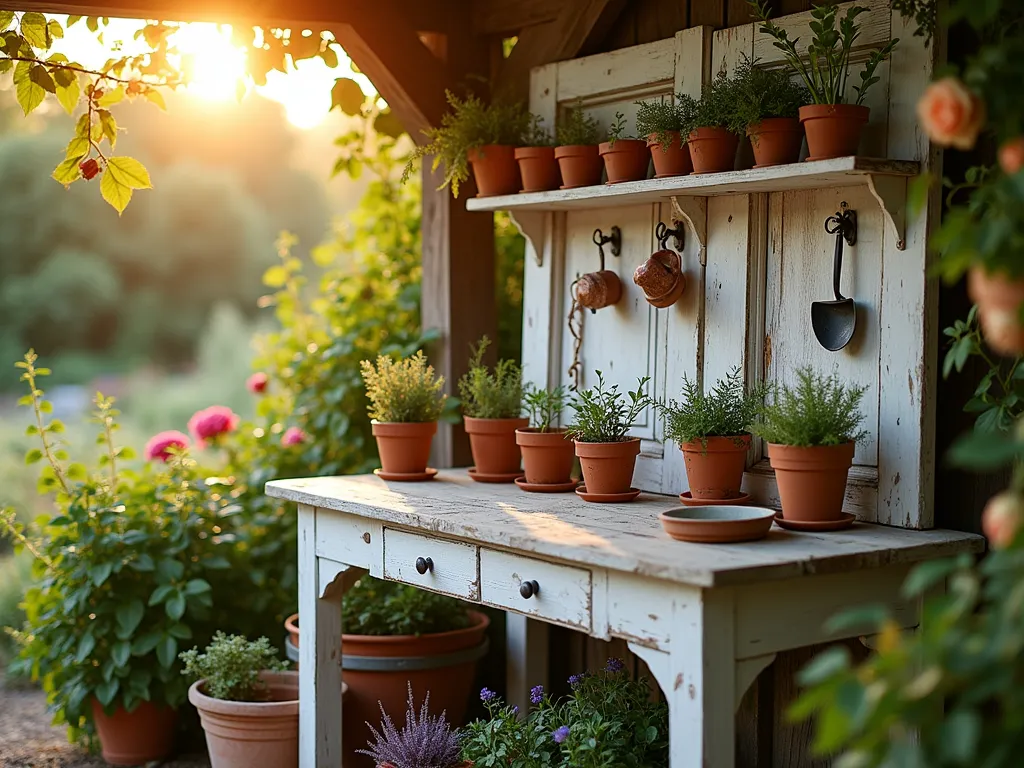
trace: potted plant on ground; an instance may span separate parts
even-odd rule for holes
[[[523,139],[524,146],[516,147],[514,155],[519,166],[523,192],[533,192],[557,189],[561,182],[558,162],[555,157],[554,141],[549,131],[542,127],[539,116],[531,116],[531,123]]]
[[[378,357],[375,365],[365,360],[360,365],[370,404],[367,409],[372,422],[372,433],[376,438],[382,466],[378,474],[386,480],[415,481],[431,479],[435,473],[427,470],[432,439],[437,430],[437,423],[446,402],[446,396],[442,391],[444,379],[436,376],[422,351],[418,351],[413,357],[398,361],[382,355]]]
[[[798,522],[829,522],[841,519],[848,472],[854,456],[855,444],[866,435],[859,427],[864,418],[859,409],[865,391],[864,387],[844,385],[835,373],[829,376],[818,373],[808,366],[796,371],[797,382],[794,387],[784,386],[773,393],[772,402],[766,405],[753,432],[767,441],[770,464],[775,471],[784,519]]]
[[[679,443],[684,455],[690,497],[694,499],[736,503],[742,498],[741,485],[751,440],[750,429],[762,405],[765,392],[763,385],[746,393],[740,369],[736,367],[706,393],[697,384],[684,376],[680,401],[671,401],[660,406],[665,418],[665,438]]]
[[[512,360],[500,360],[493,370],[483,363],[483,357],[491,341],[485,335],[473,349],[469,370],[460,380],[458,387],[464,415],[465,428],[470,439],[475,468],[470,469],[471,478],[480,482],[512,482],[521,475],[521,454],[516,442],[516,430],[527,427],[530,420],[521,416],[524,395],[521,367]]]
[[[739,143],[739,137],[746,127],[738,110],[738,101],[735,82],[721,72],[717,77],[705,86],[699,102],[686,95],[680,97],[682,112],[690,117],[684,128],[687,134],[694,174],[730,171],[734,169],[736,153]]]
[[[631,487],[636,458],[640,452],[640,439],[629,437],[627,433],[644,409],[652,404],[651,397],[642,391],[651,378],[641,378],[635,391],[621,393],[617,384],[606,388],[602,372],[597,370],[598,383],[595,387],[578,393],[571,405],[575,413],[573,424],[568,428],[568,435],[574,439],[576,454],[579,459],[586,489],[577,489],[577,494],[595,501],[629,501],[638,494]]]
[[[693,109],[695,103],[692,99],[688,100],[681,96],[672,101],[667,101],[663,98],[657,101],[637,102],[638,110],[636,120],[638,135],[646,137],[647,144],[650,149],[655,172],[655,179],[689,174],[693,169],[689,148],[682,130],[691,123],[692,115],[687,111]]]
[[[770,20],[771,6],[769,0],[749,0],[755,16],[761,22],[760,31],[771,36],[775,47],[781,50],[793,71],[798,74],[809,91],[812,104],[800,107],[799,114],[807,136],[809,161],[857,154],[862,132],[869,119],[869,108],[862,103],[870,87],[880,79],[874,74],[879,65],[888,58],[899,40],[893,38],[884,47],[871,51],[860,75],[860,85],[852,86],[857,95],[854,103],[847,103],[847,91],[852,47],[860,32],[857,16],[869,9],[854,5],[840,19],[838,5],[831,1],[812,8],[810,26],[813,36],[807,51],[810,60],[806,64],[797,46],[799,39],[790,40],[787,31]]]
[[[194,680],[188,692],[189,700],[197,709],[204,729],[212,768],[298,768],[298,750],[299,681],[297,673],[287,671],[288,663],[280,660],[266,637],[250,643],[245,637],[218,632],[203,654],[196,648],[179,654],[184,666],[182,674]]]
[[[458,197],[460,186],[469,179],[469,167],[472,166],[479,197],[517,193],[520,188],[519,172],[514,155],[515,147],[521,145],[529,124],[530,116],[520,104],[509,104],[497,101],[488,104],[473,94],[461,99],[446,90],[446,98],[450,109],[442,118],[442,126],[425,130],[429,142],[416,148],[405,168],[402,181],[407,180],[413,168],[414,161],[428,155],[434,155],[433,170],[444,164],[444,178],[441,188],[450,187],[454,197]]]
[[[369,725],[375,740],[367,744],[370,749],[357,751],[372,758],[377,768],[469,768],[472,764],[461,759],[460,733],[451,727],[444,712],[439,716],[431,715],[429,709],[430,692],[426,695],[418,713],[415,706],[412,685],[409,683],[407,706],[404,727],[399,731],[392,718],[381,705],[382,720],[380,730]]]
[[[555,156],[558,162],[564,189],[595,185],[600,183],[603,165],[598,149],[599,125],[596,119],[585,114],[581,106],[577,105],[567,111],[564,118],[557,126]]]
[[[757,66],[755,61],[745,57],[734,75],[738,108],[753,150],[756,168],[798,162],[803,140],[803,129],[799,119],[799,109],[810,102],[810,94],[805,87],[793,81],[788,69],[765,69]]]
[[[532,426],[516,430],[516,441],[522,451],[525,479],[516,483],[525,490],[543,492],[574,490],[575,486],[571,476],[575,458],[575,448],[565,429],[557,426],[567,401],[565,388],[560,386],[553,390],[543,389],[532,389],[525,394],[525,401]]]
[[[650,151],[645,140],[640,140],[626,135],[626,121],[623,112],[617,112],[614,121],[608,132],[608,141],[599,144],[599,153],[604,162],[609,184],[646,179],[650,160]]]

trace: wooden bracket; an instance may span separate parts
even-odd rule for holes
[[[543,254],[545,243],[545,237],[550,214],[546,212],[525,211],[510,212],[510,217],[515,225],[528,241],[533,250],[535,260],[538,267],[543,266]]]
[[[319,598],[327,600],[339,600],[354,585],[357,580],[368,572],[364,569],[347,565],[323,558],[317,558],[319,593]]]
[[[777,654],[771,653],[737,661],[735,673],[735,703],[738,708],[746,692],[757,678],[759,674],[775,660]]]
[[[670,657],[668,652],[646,646],[633,642],[627,642],[629,650],[646,663],[652,675],[667,697],[672,689],[671,673],[669,661]]]
[[[703,197],[683,196],[671,196],[673,221],[685,221],[699,244],[699,261],[702,266],[706,266],[707,256],[706,246],[707,240],[707,198]]]
[[[906,246],[905,234],[906,230],[907,186],[907,177],[883,174],[867,176],[868,189],[879,204],[886,222],[893,233],[897,249],[904,250]]]

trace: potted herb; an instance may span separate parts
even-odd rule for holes
[[[212,768],[250,768],[257,765],[269,768],[298,768],[299,674],[287,671],[288,663],[278,659],[276,651],[265,637],[251,643],[245,637],[217,632],[203,654],[196,648],[179,654],[184,666],[182,674],[194,680],[188,692],[189,700],[197,709],[204,729]]]
[[[681,96],[674,101],[667,101],[663,98],[657,101],[637,102],[638,109],[636,120],[638,135],[645,136],[652,155],[656,179],[689,174],[693,169],[690,154],[690,149],[684,138],[683,130],[690,122],[691,116],[687,112],[696,103]]]
[[[753,432],[767,441],[770,464],[775,471],[784,519],[799,522],[827,522],[841,519],[848,472],[854,456],[855,445],[866,433],[859,427],[864,417],[859,408],[866,388],[844,385],[835,374],[826,377],[805,366],[797,371],[797,384],[793,387],[785,386],[774,392],[773,402],[765,406],[760,422],[754,426]]]
[[[751,143],[757,168],[797,162],[803,142],[803,129],[799,119],[799,109],[809,103],[810,95],[805,87],[793,81],[787,69],[763,69],[746,56],[734,75],[737,97],[737,106]]]
[[[451,727],[444,712],[439,716],[431,715],[429,709],[430,692],[426,694],[419,712],[416,711],[411,682],[408,687],[408,696],[404,727],[399,731],[390,715],[380,706],[382,719],[380,729],[370,726],[375,741],[367,743],[369,749],[357,751],[370,757],[378,768],[466,768],[472,765],[462,761],[459,733]]]
[[[637,389],[626,394],[620,392],[617,384],[606,389],[602,373],[597,371],[598,382],[595,387],[578,393],[571,405],[575,413],[574,420],[567,433],[574,439],[576,454],[580,461],[587,495],[610,496],[617,500],[622,496],[631,494],[631,487],[636,458],[640,452],[640,439],[628,437],[627,433],[644,409],[653,402],[643,390],[650,379],[646,377],[639,379]]]
[[[512,360],[500,360],[492,371],[483,361],[483,357],[491,342],[485,335],[473,349],[469,369],[460,380],[458,386],[464,414],[465,429],[470,439],[475,467],[470,469],[470,476],[479,482],[512,482],[522,475],[520,451],[516,443],[516,430],[528,426],[529,420],[521,416],[524,394],[521,367]]]
[[[461,100],[451,92],[445,91],[450,110],[442,118],[442,126],[424,131],[429,141],[416,149],[406,166],[402,180],[407,179],[412,170],[414,161],[427,155],[434,155],[433,166],[435,170],[441,164],[445,166],[442,188],[450,186],[453,195],[458,198],[460,186],[469,179],[469,167],[472,166],[479,197],[517,193],[520,188],[519,172],[514,155],[515,148],[521,144],[529,124],[529,115],[520,105],[495,102],[487,104],[474,94]]]
[[[432,439],[437,430],[437,422],[444,408],[446,396],[442,391],[444,377],[436,377],[423,352],[419,350],[414,356],[397,362],[387,356],[379,355],[375,365],[365,360],[361,362],[361,370],[370,403],[368,410],[372,423],[372,433],[376,438],[382,465],[380,476],[388,480],[408,481],[427,480],[433,476],[427,469]]]
[[[640,140],[626,135],[626,121],[623,112],[617,112],[614,121],[608,132],[608,141],[599,144],[599,154],[603,158],[609,184],[646,179],[650,160],[650,151],[645,140]]]
[[[689,118],[686,127],[694,174],[729,171],[734,169],[739,137],[746,127],[739,112],[735,82],[721,72],[714,80],[705,85],[699,102],[686,95],[681,96],[681,109]]]
[[[575,449],[566,429],[557,426],[567,400],[564,386],[553,389],[534,389],[526,393],[525,401],[530,417],[530,427],[516,429],[516,441],[522,451],[525,481],[518,484],[526,491],[571,491],[576,487],[571,478],[572,469],[575,462]]]
[[[567,111],[564,119],[557,125],[555,156],[558,162],[562,179],[562,188],[572,188],[600,184],[603,166],[598,150],[599,126],[596,119],[585,114],[581,106],[577,105]]]
[[[531,116],[531,121],[523,142],[525,146],[516,148],[514,155],[519,166],[523,192],[533,192],[557,189],[561,182],[558,162],[555,157],[554,141],[550,133],[542,125],[539,116]]]
[[[692,499],[724,501],[741,497],[741,485],[751,440],[750,429],[763,402],[764,386],[745,393],[743,378],[739,368],[734,368],[707,393],[703,392],[697,383],[684,376],[681,399],[661,406],[665,417],[665,437],[678,443],[683,451],[690,492]]]
[[[806,64],[797,47],[799,39],[790,40],[787,31],[770,20],[771,8],[770,0],[749,0],[755,16],[761,22],[760,31],[773,37],[775,47],[781,50],[793,71],[798,74],[809,91],[812,104],[799,107],[799,115],[807,136],[809,161],[857,154],[863,128],[869,120],[869,108],[862,103],[870,87],[880,79],[874,74],[878,66],[889,57],[899,39],[891,39],[884,47],[871,51],[860,77],[860,85],[852,86],[857,95],[854,103],[847,103],[847,91],[852,47],[860,32],[857,16],[869,9],[854,5],[840,19],[838,5],[831,1],[812,8],[812,40],[807,49],[809,60]]]

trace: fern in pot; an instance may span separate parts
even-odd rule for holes
[[[689,146],[686,142],[684,130],[692,118],[692,112],[695,102],[680,95],[673,101],[660,100],[636,103],[638,108],[636,122],[638,135],[645,137],[650,149],[655,172],[655,179],[689,174],[693,169]]]
[[[803,129],[799,119],[799,109],[809,103],[810,95],[806,87],[792,80],[788,69],[766,69],[758,66],[756,61],[746,56],[734,75],[738,108],[751,143],[757,168],[797,162],[803,142]]]
[[[542,492],[572,491],[576,487],[571,477],[575,459],[574,447],[566,429],[558,426],[561,414],[566,405],[566,390],[560,386],[554,389],[530,389],[525,395],[525,403],[530,416],[530,426],[516,430],[516,440],[522,453],[525,479],[516,483],[524,490]]]
[[[785,385],[774,391],[771,403],[767,404],[753,432],[767,441],[769,458],[777,480],[783,516],[786,520],[809,523],[827,523],[841,520],[848,472],[852,464],[856,443],[867,434],[860,428],[864,417],[860,407],[866,388],[842,384],[836,374],[825,375],[805,366],[796,372],[797,380],[794,386]]]
[[[600,128],[596,119],[584,113],[581,105],[577,104],[566,112],[557,125],[555,155],[558,162],[561,175],[563,188],[571,188],[595,185],[600,183],[603,169],[603,163],[598,150]]]
[[[742,503],[741,485],[751,438],[750,429],[763,403],[765,387],[761,386],[746,392],[740,368],[735,368],[705,393],[697,384],[684,376],[681,398],[659,406],[665,418],[665,437],[678,443],[683,452],[690,491],[682,499],[704,500],[725,503]]]
[[[714,80],[705,85],[701,98],[697,100],[685,95],[680,97],[681,107],[688,118],[684,128],[690,148],[694,174],[730,171],[734,169],[736,153],[739,143],[739,137],[746,127],[739,112],[735,81],[721,72]]]
[[[555,142],[549,131],[543,127],[540,116],[531,115],[529,127],[523,139],[524,146],[515,148],[514,156],[518,164],[522,182],[522,192],[533,192],[557,189],[562,184],[558,163],[555,157]]]
[[[599,145],[599,153],[604,162],[609,184],[646,179],[650,160],[650,151],[645,140],[640,140],[627,134],[625,114],[617,111],[614,122],[608,130],[608,140]]]

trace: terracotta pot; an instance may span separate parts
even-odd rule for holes
[[[561,179],[558,162],[555,158],[555,149],[551,147],[520,147],[515,149],[514,155],[519,167],[522,180],[522,192],[546,191],[556,189],[561,185]]]
[[[647,146],[646,141],[633,139],[620,139],[614,142],[604,142],[599,145],[599,153],[603,159],[609,184],[646,179],[650,162],[650,151]]]
[[[521,449],[526,480],[528,484],[545,485],[564,484],[570,482],[575,456],[573,441],[566,436],[566,431],[563,427],[542,432],[536,428],[516,429],[516,441]]]
[[[143,701],[131,712],[119,706],[111,715],[105,714],[102,704],[94,698],[92,704],[93,718],[100,741],[103,759],[113,766],[135,766],[165,759],[173,750],[177,711],[168,707],[160,707],[151,702]]]
[[[1004,273],[989,273],[983,267],[975,266],[970,269],[968,276],[968,289],[971,299],[977,304],[980,322],[986,342],[996,351],[1005,355],[1018,355],[1024,352],[1024,327],[1021,320],[1021,309],[1024,302],[1024,280],[1010,278]]]
[[[749,125],[745,132],[750,139],[755,161],[755,168],[798,162],[803,140],[803,129],[798,118],[767,118],[758,123]]]
[[[472,167],[477,188],[477,197],[484,197],[518,193],[521,188],[519,170],[515,157],[515,147],[506,145],[487,145],[469,150],[468,159]]]
[[[676,131],[668,132],[668,145],[663,145],[657,142],[657,134],[650,134],[647,139],[647,144],[650,149],[656,178],[660,178],[684,175],[691,173],[693,169],[689,144],[681,144],[680,132]]]
[[[751,444],[751,435],[744,435],[723,437],[719,436],[706,438],[706,447],[700,439],[681,444],[691,496],[696,499],[717,500],[738,498],[741,494],[741,486],[746,463],[746,456]]]
[[[260,674],[269,692],[269,701],[261,702],[226,701],[209,697],[203,690],[205,680],[196,681],[189,689],[189,700],[198,710],[205,733],[212,768],[250,768],[257,765],[269,768],[298,768],[299,681],[297,672],[273,672],[265,671]]]
[[[521,469],[521,455],[516,438],[516,430],[528,427],[529,418],[491,419],[477,418],[465,416],[464,420],[466,432],[469,436],[476,471],[483,475],[499,475],[515,473]]]
[[[603,168],[603,163],[596,145],[570,145],[555,147],[555,155],[560,169],[563,189],[590,186],[600,184]]]
[[[830,105],[817,104],[799,107],[799,120],[803,125],[806,133],[808,146],[808,161],[855,155],[858,153],[861,135],[864,127],[868,122],[870,110],[867,106],[846,104]]]
[[[622,294],[622,284],[616,273],[610,270],[603,270],[599,272],[585,274],[577,280],[576,295],[580,305],[586,308],[597,310],[612,305],[618,302]]]
[[[640,452],[640,439],[631,438],[624,441],[609,443],[588,443],[575,441],[575,451],[580,460],[584,483],[589,494],[618,494],[628,492],[631,488],[636,459]]]
[[[784,518],[792,521],[817,522],[841,519],[848,472],[854,456],[855,444],[852,442],[834,446],[799,447],[768,443],[770,463],[775,472]]]
[[[432,439],[437,430],[437,422],[411,423],[391,423],[373,422],[372,433],[376,438],[384,473],[409,474],[423,473],[426,468],[431,448]]]
[[[734,170],[736,153],[739,142],[739,137],[724,128],[714,127],[701,127],[690,133],[688,138],[694,174],[730,171]]]

